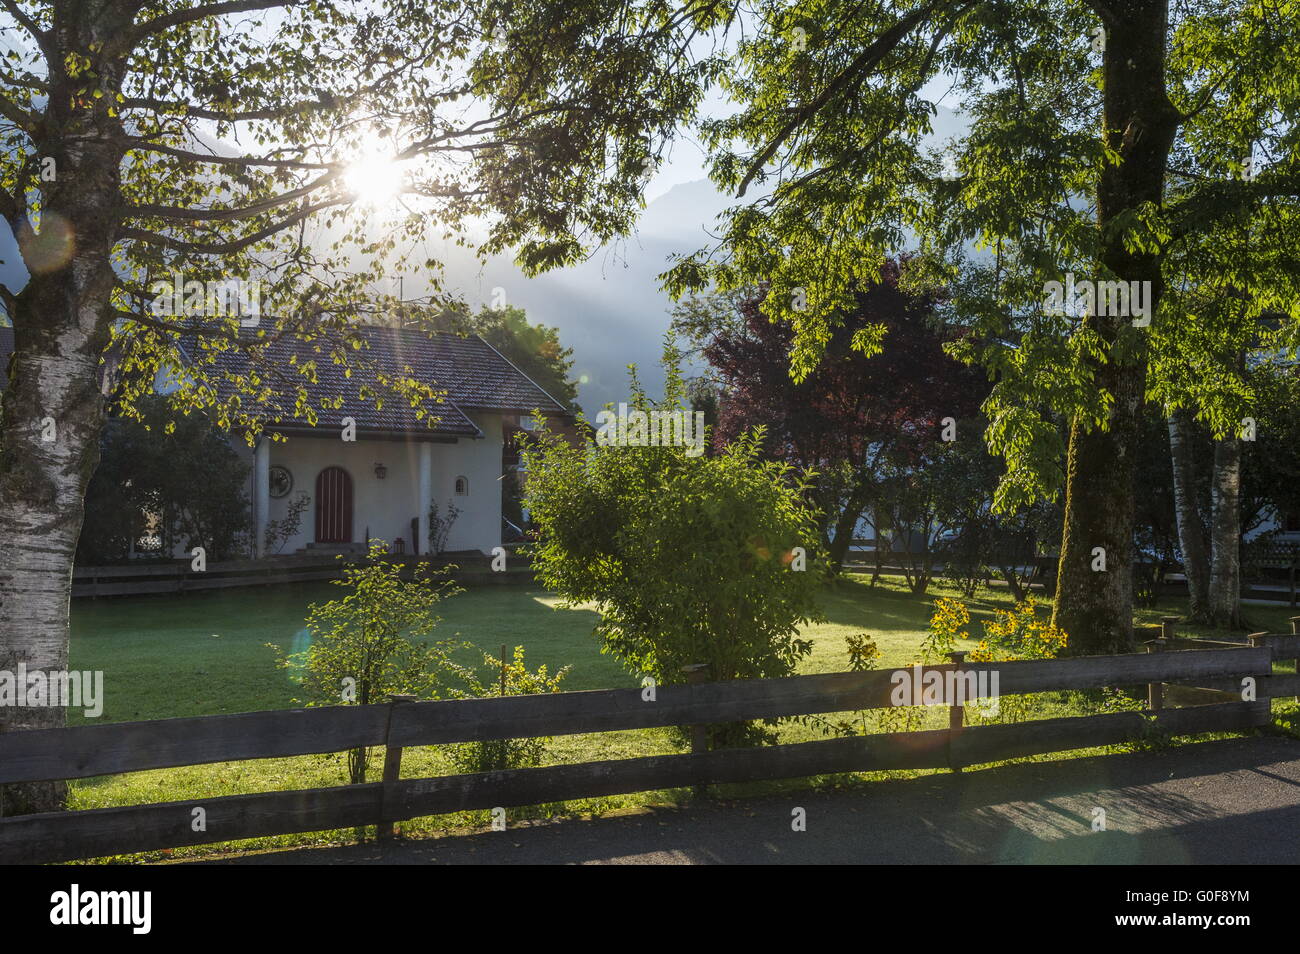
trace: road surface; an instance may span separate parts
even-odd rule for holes
[[[778,863],[903,864],[910,863],[1295,864],[1300,855],[1300,742],[1275,736],[1201,743],[1168,750],[1006,766],[985,770],[882,782],[855,790],[708,803],[681,809],[658,809],[585,820],[521,823],[506,830],[329,848],[276,851],[218,860],[215,864],[765,864]],[[806,811],[806,831],[792,831],[795,808]]]

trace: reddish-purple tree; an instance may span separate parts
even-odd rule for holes
[[[775,457],[817,471],[816,502],[825,514],[824,534],[833,567],[841,563],[859,518],[879,494],[884,461],[921,463],[941,435],[943,418],[970,419],[976,415],[989,387],[984,376],[949,357],[942,347],[951,334],[937,328],[934,299],[910,294],[899,288],[901,265],[891,260],[882,267],[882,281],[857,294],[857,308],[832,332],[819,367],[798,383],[790,375],[793,332],[789,325],[769,322],[759,309],[764,292],[707,306],[698,303],[679,310],[675,328],[693,341],[710,366],[721,391],[714,445],[720,447],[755,425],[766,426],[765,452]],[[854,334],[884,327],[883,351],[869,357],[853,346]]]

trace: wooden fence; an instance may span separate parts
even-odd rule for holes
[[[1272,673],[1272,660],[1300,657],[1300,635],[1256,635],[1249,646],[1163,651],[1162,640],[1153,641],[1146,654],[972,664],[957,652],[950,664],[915,670],[886,670],[660,686],[650,702],[638,688],[492,698],[285,710],[64,728],[0,734],[0,783],[81,778],[179,766],[334,752],[365,746],[387,746],[383,782],[306,790],[283,791],[0,819],[0,863],[42,863],[299,832],[377,825],[383,836],[395,822],[426,815],[681,787],[866,771],[965,767],[1006,759],[1123,742],[1158,731],[1169,736],[1248,729],[1268,723],[1270,697],[1300,694],[1300,676]],[[690,753],[417,779],[400,778],[401,750],[411,746],[680,726],[892,707],[897,675],[995,672],[1000,695],[1149,684],[1148,710],[965,727],[960,706],[950,706],[950,728],[851,737],[754,748],[706,750],[698,731]],[[1164,684],[1179,684],[1219,691],[1208,704],[1168,709],[1164,704]],[[1241,701],[1244,678],[1255,679],[1256,701]],[[195,831],[196,808],[204,810],[204,830]],[[943,704],[953,703],[944,675]]]
[[[203,572],[193,571],[190,560],[140,560],[133,563],[105,566],[79,566],[74,569],[71,593],[72,597],[103,597],[174,593],[331,580],[341,577],[345,562],[330,555],[301,554],[252,560],[217,561],[208,564]],[[526,557],[514,551],[515,545],[505,547],[510,552],[507,572],[494,572],[490,569],[492,558],[477,552],[446,553],[436,557],[395,554],[388,559],[413,567],[424,560],[436,568],[449,563],[458,567],[449,577],[457,582],[477,585],[503,583],[531,582],[533,578]]]

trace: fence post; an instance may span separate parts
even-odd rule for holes
[[[957,698],[956,690],[961,683],[955,676],[953,680],[954,698],[950,700],[949,713],[948,756],[950,768],[954,773],[959,773],[963,770],[961,764],[956,764],[953,755],[953,743],[964,727],[964,708],[961,700]],[[954,651],[947,654],[949,659],[953,666],[954,673],[960,673],[967,654],[965,651]]]
[[[691,754],[698,754],[708,751],[709,746],[708,741],[707,724],[692,724],[690,728],[691,748]],[[708,665],[703,663],[684,665],[681,670],[686,676],[688,685],[699,685],[706,681]],[[693,796],[702,797],[707,793],[707,785],[697,784],[692,787]]]
[[[1300,635],[1300,616],[1295,616],[1290,618],[1291,628],[1293,635]],[[1294,660],[1296,676],[1300,677],[1300,656]],[[1300,695],[1297,695],[1293,700],[1300,704]]]
[[[1270,634],[1266,632],[1250,633],[1248,637],[1252,648],[1264,648],[1270,650],[1267,669],[1271,674],[1272,666],[1272,653],[1267,641]],[[1256,702],[1263,702],[1263,709],[1266,716],[1265,725],[1271,718],[1271,698],[1263,686],[1256,694]]]
[[[1170,645],[1176,637],[1174,627],[1181,617],[1175,616],[1163,616],[1161,619],[1161,638],[1165,639]]]
[[[385,757],[383,777],[384,788],[381,793],[381,814],[387,814],[382,810],[385,806],[388,784],[399,780],[403,747],[390,745],[388,741],[390,736],[393,710],[399,704],[416,700],[416,696],[407,694],[394,694],[389,697],[390,702],[387,726],[385,732]],[[381,840],[389,840],[395,836],[395,823],[381,818],[377,826],[377,837]]]
[[[1148,711],[1157,712],[1163,708],[1163,684],[1159,682],[1150,682],[1148,686]],[[1155,653],[1163,651],[1165,644],[1164,636],[1146,642],[1147,653]]]

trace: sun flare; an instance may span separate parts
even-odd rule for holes
[[[343,176],[344,183],[359,203],[372,207],[380,207],[388,204],[397,198],[402,188],[402,171],[398,163],[388,153],[374,152],[362,156],[349,165]]]

